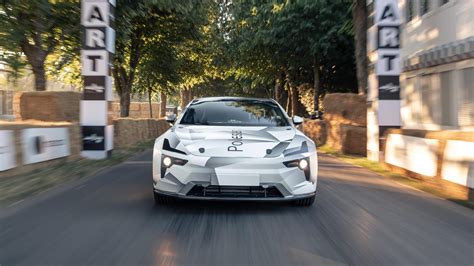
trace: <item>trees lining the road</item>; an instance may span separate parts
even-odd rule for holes
[[[35,90],[40,91],[46,90],[46,75],[45,64],[47,57],[53,53],[65,56],[61,59],[70,60],[69,54],[79,53],[80,33],[80,6],[78,0],[58,0],[54,1],[42,0],[1,0],[0,5],[0,48],[4,50],[4,55],[2,61],[12,67],[16,73],[27,64],[30,66],[35,78]]]
[[[120,98],[121,116],[128,116],[131,95],[135,93],[147,94],[148,100],[162,98],[161,116],[165,111],[166,99],[183,106],[194,96],[236,95],[262,97],[273,97],[285,107],[290,114],[301,114],[319,109],[319,96],[327,92],[357,90],[354,49],[354,32],[360,37],[364,20],[356,19],[362,14],[357,3],[366,1],[352,0],[206,0],[202,1],[122,0],[117,3],[116,14],[116,52],[113,63],[113,75],[115,88]],[[12,52],[4,59],[13,69],[22,67],[28,61],[38,79],[36,90],[45,90],[45,80],[44,70],[47,55],[55,59],[55,68],[60,69],[74,61],[74,67],[68,67],[76,72],[80,49],[79,16],[79,1],[69,0],[47,1],[3,0],[0,15],[7,20],[0,28],[0,47]],[[364,72],[358,71],[360,93],[365,86],[362,77]],[[363,58],[360,45],[355,47],[357,58]],[[24,16],[30,23],[15,25]],[[358,65],[365,64],[360,59]],[[28,60],[22,63],[22,57]]]
[[[354,27],[355,37],[355,54],[358,85],[358,90],[359,94],[366,94],[368,85],[367,52],[367,9],[366,0],[353,0],[352,7],[352,18]]]
[[[300,86],[309,83],[313,85],[312,100],[306,108],[315,111],[319,110],[319,96],[323,91],[346,90],[354,90],[354,80],[353,38],[350,29],[350,1],[300,0],[291,1],[240,0],[231,2],[229,9],[229,41],[233,54],[234,69],[237,79],[250,79],[252,85],[272,88],[274,96],[281,102],[282,88],[286,88],[285,96],[289,114],[302,114]],[[341,79],[348,83],[340,83]]]
[[[188,40],[198,39],[201,25],[206,22],[205,17],[205,1],[194,1],[190,0],[184,1],[134,0],[120,1],[116,11],[116,28],[117,34],[113,73],[116,90],[120,97],[120,114],[123,118],[129,115],[130,98],[133,91],[138,91],[142,86],[151,87],[147,89],[151,94],[152,88],[165,91],[169,89],[172,84],[180,80],[181,76],[177,76],[179,65],[179,50],[181,45]],[[137,82],[136,75],[141,75],[141,82]]]

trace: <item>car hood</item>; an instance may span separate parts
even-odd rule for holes
[[[281,155],[294,141],[298,131],[291,127],[234,127],[212,126],[190,126],[178,125],[173,128],[165,141],[168,141],[171,149],[198,156],[213,157],[244,157],[253,158],[276,157]],[[301,147],[301,142],[295,146]]]

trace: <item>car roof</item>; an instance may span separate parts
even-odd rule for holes
[[[275,101],[273,99],[269,98],[263,98],[243,97],[236,97],[229,96],[225,97],[206,97],[194,99],[191,103],[192,104],[193,104],[201,102],[230,101],[258,101],[275,103]]]

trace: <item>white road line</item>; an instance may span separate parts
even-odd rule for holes
[[[140,165],[141,164],[152,164],[152,161],[127,161],[123,163],[126,164],[132,164],[132,165],[136,164]]]
[[[360,168],[360,167],[355,165],[339,164],[318,164],[318,166],[327,167],[344,167],[349,168],[353,167],[356,168]]]
[[[10,207],[14,206],[24,201],[26,199],[22,199],[22,200],[17,201],[7,206]]]
[[[78,190],[79,190],[85,187],[85,184],[83,184],[79,186],[73,189]]]

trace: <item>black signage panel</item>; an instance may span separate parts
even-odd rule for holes
[[[84,90],[83,99],[86,100],[106,100],[106,77],[104,76],[84,76]]]
[[[379,95],[379,99],[382,100],[400,100],[400,87],[399,76],[378,76],[378,83],[379,87],[378,89]]]
[[[105,126],[82,126],[82,135],[83,149],[84,151],[89,150],[98,150],[100,151],[105,150]]]

